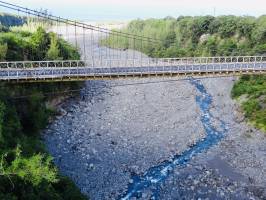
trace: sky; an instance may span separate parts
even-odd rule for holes
[[[139,18],[143,19],[150,18],[162,18],[168,16],[177,17],[181,15],[189,15],[193,16],[200,15],[226,15],[230,14],[237,15],[245,15],[258,16],[266,14],[266,0],[3,0],[10,3],[12,3],[34,9],[44,8],[49,10],[53,15],[60,16],[65,18],[89,21],[116,20],[127,20]],[[0,7],[0,11],[6,11],[6,10]]]

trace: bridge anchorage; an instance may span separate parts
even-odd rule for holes
[[[0,81],[15,82],[55,81],[83,80],[92,79],[105,79],[116,78],[139,77],[162,76],[177,76],[181,77],[194,76],[221,76],[246,74],[250,73],[255,74],[266,73],[266,56],[246,56],[224,57],[197,57],[175,58],[152,58],[140,53],[144,46],[152,46],[157,43],[162,43],[158,39],[122,32],[118,30],[111,30],[105,27],[101,27],[75,21],[58,17],[9,3],[0,1],[0,7],[4,7],[22,14],[25,19],[35,19],[43,23],[48,24],[47,29],[49,31],[55,32],[59,38],[66,40],[74,45],[81,52],[81,60],[51,60],[29,61],[20,61],[0,62]],[[124,39],[127,43],[127,48],[124,48],[118,41]]]

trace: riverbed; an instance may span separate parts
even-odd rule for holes
[[[170,199],[175,198],[179,195],[186,199],[194,199],[211,196],[223,199],[229,197],[236,199],[240,197],[246,199],[254,198],[261,199],[265,193],[266,162],[265,157],[265,135],[251,127],[247,126],[237,111],[237,105],[230,98],[230,92],[233,82],[233,78],[204,79],[198,81],[199,86],[206,89],[206,94],[199,92],[191,80],[155,79],[146,80],[88,81],[86,85],[86,94],[84,100],[77,100],[64,105],[67,114],[60,117],[47,128],[45,136],[47,146],[61,172],[72,178],[82,191],[93,199],[118,199],[125,196],[138,177],[142,178],[145,173],[157,166],[175,161],[176,157],[190,149],[199,142],[203,142],[206,137],[206,129],[202,120],[202,116],[206,115],[197,103],[197,99],[208,94],[211,99],[211,104],[206,108],[211,115],[210,122],[212,127],[218,134],[222,134],[218,140],[193,156],[184,165],[179,163],[171,167],[171,172],[164,177],[156,187],[144,187],[131,198],[140,197],[147,200],[155,195],[159,199]],[[232,188],[227,189],[232,183]]]
[[[253,128],[246,123],[237,104],[229,97],[235,78],[215,78],[179,80],[175,78],[156,78],[98,81],[87,81],[81,96],[63,104],[60,109],[62,113],[44,132],[44,138],[47,148],[54,158],[55,163],[63,174],[68,176],[75,182],[82,192],[94,200],[125,199],[260,199],[266,198],[266,139],[265,134]],[[109,50],[94,43],[93,49],[101,48],[100,54]],[[121,52],[117,51],[114,55],[121,56]],[[126,56],[131,53],[123,52]]]

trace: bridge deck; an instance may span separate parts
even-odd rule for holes
[[[246,73],[266,73],[266,61],[257,62],[243,62],[203,63],[172,63],[168,62],[154,63],[133,63],[124,67],[122,63],[111,62],[100,63],[96,66],[90,63],[83,61],[51,61],[47,62],[44,61],[40,62],[16,62],[0,63],[0,81],[33,81],[66,80],[102,79],[107,78],[132,77],[162,76],[196,76],[213,74],[218,75],[226,75]],[[68,66],[64,64],[69,63]]]

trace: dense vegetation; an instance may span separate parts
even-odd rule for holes
[[[15,84],[1,83],[0,88],[0,199],[11,200],[19,199],[23,200],[50,199],[86,199],[71,181],[65,177],[61,176],[52,162],[52,159],[46,151],[40,139],[40,130],[46,126],[48,121],[55,113],[54,108],[49,106],[48,101],[56,97],[53,95],[47,96],[48,93],[54,93],[80,88],[80,83],[53,83]],[[47,33],[44,29],[40,28],[34,33],[19,31],[14,32],[5,27],[0,32],[0,61],[59,59],[79,59],[79,52],[65,41],[59,38],[53,33]]]
[[[44,29],[38,28],[36,32],[32,33],[23,31],[16,31],[10,32],[12,31],[1,32],[0,37],[0,61],[9,60],[15,61],[28,60],[51,60],[55,59],[59,60],[66,59],[79,59],[79,55],[76,49],[72,47],[72,46],[62,39],[57,37],[57,35],[53,33],[46,33]]]
[[[266,131],[266,76],[260,75],[261,76],[256,75],[250,76],[252,75],[245,75],[240,78],[240,79],[234,86],[232,90],[232,94],[233,98],[235,98],[239,99],[246,117],[248,118],[250,122],[256,126],[256,127]]]
[[[176,19],[169,17],[161,19],[135,20],[129,23],[129,25],[121,31],[126,33],[135,34],[147,37],[159,39],[159,42],[148,41],[144,41],[129,39],[122,37],[117,38],[115,34],[102,42],[112,47],[136,49],[141,51],[152,57],[171,57],[194,56],[239,55],[249,55],[262,54],[266,53],[266,16],[262,16],[258,18],[246,16],[242,17],[232,16],[221,16],[217,17],[209,16],[201,16],[197,17],[180,17]]]

